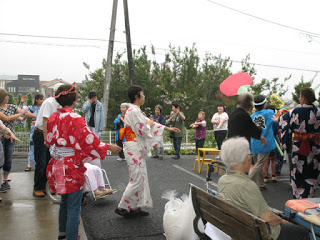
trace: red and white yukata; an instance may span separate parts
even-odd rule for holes
[[[150,147],[162,147],[163,143],[163,135],[165,126],[157,123],[152,127],[146,124],[148,118],[144,115],[139,107],[135,105],[131,105],[127,112],[126,112],[124,125],[128,134],[125,134],[126,142],[124,142],[124,150],[125,158],[127,162],[129,170],[129,182],[118,206],[123,209],[129,210],[139,207],[153,207],[152,199],[150,193],[146,164],[145,159],[147,152]]]
[[[56,190],[58,194],[65,194],[75,192],[83,188],[85,180],[85,173],[86,169],[83,162],[89,162],[97,158],[104,159],[107,153],[108,145],[100,142],[99,138],[89,130],[85,121],[79,114],[75,113],[69,108],[61,108],[51,115],[48,120],[47,129],[47,135],[46,142],[50,145],[54,145],[50,152],[52,157],[47,167],[47,175],[48,181],[52,190]]]

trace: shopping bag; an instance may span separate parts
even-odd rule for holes
[[[185,195],[180,198],[177,198],[177,192],[173,190],[165,193],[162,197],[169,200],[165,206],[165,210],[163,218],[163,226],[165,234],[167,240],[195,240],[200,239],[195,232],[193,226],[193,221],[196,215],[193,207],[191,195],[191,189],[189,195],[190,196]],[[200,225],[198,227],[202,233],[204,228],[202,221],[198,221]]]

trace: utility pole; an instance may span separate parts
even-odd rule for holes
[[[134,80],[134,68],[132,54],[131,38],[130,33],[129,15],[128,10],[128,5],[127,0],[123,0],[124,9],[125,23],[126,38],[127,46],[128,65],[129,69],[129,78],[131,85],[133,85],[135,81]]]
[[[113,0],[113,6],[110,31],[109,39],[108,52],[106,69],[105,74],[105,82],[103,94],[103,98],[104,118],[105,122],[104,129],[105,130],[107,125],[108,107],[109,96],[110,86],[112,71],[113,47],[114,48],[115,29],[116,21],[117,10],[118,0]]]

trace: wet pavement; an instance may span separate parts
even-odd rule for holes
[[[56,239],[58,235],[58,224],[59,204],[52,204],[48,198],[35,198],[32,194],[34,172],[16,172],[9,175],[12,180],[9,183],[12,188],[6,192],[8,193],[0,193],[2,200],[0,204],[0,240],[29,240],[34,239],[38,240],[43,239]],[[81,237],[81,240],[87,240],[84,230],[81,222],[79,229],[79,233]]]
[[[88,194],[86,203],[82,207],[80,230],[81,239],[96,240],[118,239],[135,240],[164,240],[163,229],[163,217],[165,206],[168,200],[162,198],[163,193],[169,190],[175,190],[179,193],[178,196],[189,193],[189,182],[205,190],[205,178],[206,168],[204,168],[200,174],[193,170],[195,156],[190,155],[186,156],[184,155],[178,160],[174,160],[169,156],[165,156],[165,160],[153,159],[147,159],[148,176],[151,194],[153,201],[154,207],[150,209],[145,209],[150,213],[149,217],[133,219],[124,219],[113,212],[118,204],[129,180],[126,162],[120,162],[116,160],[118,156],[109,156],[101,162],[109,177],[112,187],[118,189],[118,193],[112,195],[105,198],[94,201],[92,195]],[[0,240],[7,240],[34,239],[39,240],[44,239],[52,240],[57,238],[58,228],[58,215],[59,205],[51,203],[48,199],[37,199],[32,196],[32,189],[34,172],[23,172],[26,165],[26,159],[14,159],[12,167],[11,182],[12,189],[5,193],[0,193],[3,200],[0,204]],[[262,192],[269,206],[284,211],[284,206],[286,201],[292,198],[292,192],[288,175],[289,175],[288,164],[284,164],[281,176],[278,176],[278,183],[267,183],[267,190]],[[216,190],[217,182],[222,174],[213,174],[210,186]],[[320,191],[318,188],[315,197],[320,197]]]

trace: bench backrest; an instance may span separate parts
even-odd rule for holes
[[[200,218],[210,223],[218,228],[222,231],[229,235],[232,239],[247,240],[256,239],[267,240],[271,240],[272,238],[270,234],[270,227],[268,223],[257,217],[236,207],[221,199],[215,196],[210,194],[199,188],[191,184],[190,183],[191,189],[193,206],[196,214],[196,218],[194,220],[194,227],[195,231],[200,238],[201,239],[208,239],[205,235],[199,231],[198,226],[198,222]]]

